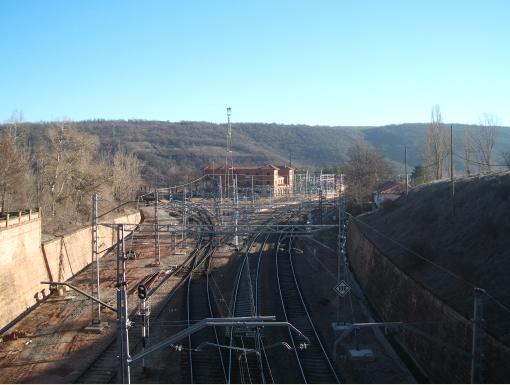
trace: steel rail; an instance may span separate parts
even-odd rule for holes
[[[234,294],[231,311],[232,315],[236,315],[237,308],[242,280],[243,275],[247,274],[249,289],[249,298],[251,310],[250,313],[251,316],[258,315],[258,307],[257,303],[258,299],[258,295],[257,290],[258,286],[260,261],[263,253],[263,249],[270,235],[270,234],[260,231],[252,236],[250,243],[245,251],[244,256],[237,274],[234,289]],[[260,251],[258,254],[255,278],[251,272],[249,252],[253,247],[256,241],[264,234],[266,234],[264,241],[260,247]],[[262,357],[259,353],[257,356],[258,364],[262,382],[265,382],[263,367]],[[232,379],[232,348],[229,352],[229,377],[228,382],[230,383]],[[271,226],[274,222],[283,220],[281,218],[273,217],[271,222],[263,224],[261,228]],[[234,342],[233,328],[230,329],[230,347],[233,348]],[[245,355],[245,362],[248,376],[251,380],[251,375],[247,357]],[[259,333],[257,329],[256,334],[257,341],[256,345],[262,344]],[[242,343],[244,349],[244,338],[240,336],[241,343]],[[253,291],[253,281],[254,279],[256,289]]]
[[[328,382],[332,379],[338,383],[340,382],[339,379],[319,337],[301,292],[292,261],[292,252],[293,234],[291,230],[288,248],[290,271],[285,271],[286,275],[290,273],[292,281],[293,288],[297,293],[299,298],[298,305],[302,310],[306,317],[314,338],[317,342],[320,354],[325,361],[330,372]],[[282,278],[284,262],[281,256],[284,232],[279,238],[275,256],[275,262],[278,286],[282,307],[286,321],[291,322],[289,311],[290,311],[290,305],[286,303],[283,283]],[[318,382],[317,379],[311,379],[310,369],[305,362],[309,359],[301,356],[305,354],[311,355],[311,352],[302,353],[298,350],[295,338],[289,331],[289,335],[295,352],[295,356],[300,372],[302,378],[305,383]],[[315,345],[312,349],[318,349]]]
[[[242,265],[242,270],[239,275],[238,283],[236,289],[236,298],[234,304],[234,315],[235,313],[235,308],[239,299],[238,294],[243,273],[247,274],[246,278],[248,281],[249,295],[250,315],[255,316],[257,312],[256,303],[255,301],[256,295],[253,289],[253,276],[251,272],[250,259],[249,253],[254,244],[262,233],[258,233],[253,238],[246,250]],[[263,365],[260,353],[259,351],[256,357],[258,369],[262,382],[265,383],[265,378],[263,370]],[[253,377],[252,375],[247,356],[248,355],[244,354],[244,361],[250,382],[253,382],[252,378],[257,374],[255,372]],[[244,338],[240,336],[241,343],[243,349],[246,349]],[[233,336],[231,333],[231,342],[233,342]],[[261,244],[261,251],[265,245]],[[255,335],[259,335],[257,331]],[[230,347],[233,347],[232,343]],[[230,363],[231,361],[231,355],[230,357]]]
[[[277,245],[275,252],[275,266],[278,288],[283,312],[286,322],[289,322],[289,317],[288,317],[283,296],[283,292],[281,283],[280,278],[280,270],[278,264],[278,255],[280,248],[281,240],[285,234],[281,233],[278,238]],[[288,334],[292,345],[292,349],[294,353],[298,367],[299,367],[302,379],[306,384],[306,378],[296,347],[296,343],[292,334],[288,329]]]
[[[214,317],[210,295],[209,283],[207,271],[209,264],[216,248],[212,243],[212,236],[203,252],[202,255],[198,255],[193,265],[192,271],[187,280],[186,304],[187,320],[188,328],[192,326],[192,313],[194,309],[191,301],[192,299],[192,286],[194,282],[193,273],[204,266],[204,273],[206,273],[206,279],[207,311],[210,317]],[[191,384],[195,382],[196,372],[195,374],[196,369],[193,364],[194,358],[194,353],[198,352],[195,348],[193,350],[192,335],[188,335],[188,357],[190,380]],[[217,352],[219,357],[224,379],[226,378],[225,365],[224,367],[223,356],[220,347],[217,347]],[[221,345],[215,328],[213,327],[214,338],[216,346]],[[208,212],[204,210],[205,215],[209,218],[210,225],[212,225],[211,217]]]
[[[110,382],[117,372],[118,364],[117,366],[115,357],[117,353],[116,343],[119,341],[114,337],[101,351],[97,357],[92,361],[82,373],[78,375],[75,381],[80,382],[92,382],[86,379],[91,376],[94,377],[96,372],[100,373],[101,382]],[[179,265],[177,269],[163,279],[159,281],[157,285],[148,292],[148,298],[155,292],[170,278],[184,271],[187,266],[192,263],[196,253],[204,247],[202,246],[203,240],[200,236],[194,249],[186,259]],[[154,312],[156,320],[185,281],[188,275],[192,273],[190,269],[170,292],[163,302],[159,304]],[[114,358],[112,364],[112,371],[105,370],[105,366],[111,361],[112,357]],[[134,319],[137,309],[134,309],[130,314],[130,319]],[[136,350],[137,346],[140,344],[141,340],[137,340],[132,350]],[[99,364],[100,369],[96,370],[93,368]],[[133,232],[130,236],[134,236]],[[107,363],[98,364],[102,362]]]
[[[309,312],[302,294],[297,278],[292,258],[292,249],[293,237],[291,236],[289,243],[288,251],[289,255],[289,259],[293,278],[294,278],[295,286],[306,314],[315,337],[320,347],[323,354],[324,358],[328,365],[328,366],[335,378],[337,383],[340,383],[338,376],[323,344],[318,334],[312,318]]]

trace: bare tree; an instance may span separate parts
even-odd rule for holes
[[[508,169],[509,171],[510,169],[510,151],[506,150],[501,153],[501,157],[502,157],[504,163]]]
[[[30,180],[29,166],[26,158],[21,150],[16,146],[15,139],[10,132],[6,132],[0,139],[0,202],[1,206],[0,211],[8,211],[14,207],[21,208],[27,204],[26,200],[27,192],[30,188],[29,184]]]
[[[499,125],[499,121],[495,116],[485,113],[480,121],[480,127],[477,129],[469,129],[469,135],[477,161],[481,173],[490,172],[492,167],[491,164],[493,157],[494,147],[496,143],[497,133],[497,129]]]
[[[54,219],[58,227],[71,220],[75,220],[81,216],[88,216],[90,211],[90,196],[98,186],[104,182],[106,175],[106,171],[101,169],[94,157],[98,154],[99,142],[97,137],[79,132],[68,122],[59,122],[48,129],[44,144],[39,149],[37,153],[37,177],[42,204]]]
[[[369,143],[363,141],[359,141],[349,148],[347,152],[347,161],[345,166],[345,170],[349,183],[348,193],[356,203],[363,203],[370,199],[371,195],[374,191],[379,183],[387,179],[393,175],[393,170],[391,165],[377,149]]]
[[[89,220],[91,204],[91,195],[95,192],[101,193],[102,200],[102,208],[108,210],[126,201],[133,200],[141,182],[141,164],[137,157],[124,151],[120,151],[113,155],[105,155],[102,160],[99,153],[100,145],[98,137],[78,131],[70,121],[56,122],[46,126],[44,133],[37,138],[38,148],[31,148],[26,139],[26,125],[22,124],[22,115],[18,114],[10,120],[0,140],[0,211],[26,208],[36,201],[38,206],[43,208],[44,214],[43,231],[50,233],[57,233],[80,225]]]
[[[11,139],[15,145],[19,145],[20,139],[24,136],[23,125],[22,125],[24,117],[22,111],[18,110],[14,110],[11,115],[10,119],[7,122],[6,130],[7,128],[7,134]]]
[[[475,152],[472,140],[469,129],[465,128],[463,133],[464,155],[464,165],[465,175],[470,176],[472,172],[473,166],[473,159]]]
[[[439,105],[435,105],[432,110],[431,117],[431,122],[427,128],[426,139],[422,151],[423,160],[428,171],[429,177],[431,179],[437,180],[442,178],[444,172],[447,167],[447,159],[449,150],[448,131],[446,127],[443,123]]]
[[[112,161],[111,172],[112,191],[113,197],[117,203],[125,202],[133,199],[141,184],[141,177],[140,172],[141,168],[141,164],[136,156],[123,150],[119,150],[115,154]]]

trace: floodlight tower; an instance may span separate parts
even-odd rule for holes
[[[233,180],[233,168],[232,145],[232,135],[230,118],[231,116],[231,108],[227,106],[227,117],[228,121],[227,134],[227,150],[225,167],[226,173],[226,177],[227,189],[226,194],[228,198],[230,191],[230,183],[231,177]]]

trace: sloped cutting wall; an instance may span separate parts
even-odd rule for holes
[[[47,285],[40,284],[41,281],[65,281],[84,268],[91,262],[91,228],[87,227],[66,235],[41,244],[41,218],[37,218],[0,230],[0,329],[37,303],[49,294]],[[113,229],[100,225],[98,229],[99,245],[99,251],[109,249],[115,242],[115,234]],[[140,222],[141,218],[139,211],[117,217],[113,222],[135,224]]]
[[[461,315],[420,283],[410,277],[402,271],[370,241],[354,221],[350,223],[348,250],[352,268],[373,307],[381,318],[386,321],[403,321],[414,322],[418,332],[406,330],[395,335],[396,339],[427,374],[433,383],[470,383],[470,357],[452,348],[457,348],[466,352],[471,352],[471,323],[469,319]],[[510,377],[510,348],[490,335],[483,333],[485,360],[484,381],[492,383],[506,383]],[[436,338],[436,341],[418,333],[422,331]]]

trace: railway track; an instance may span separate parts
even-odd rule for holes
[[[222,383],[226,381],[226,373],[223,355],[219,345],[221,345],[220,336],[216,328],[206,328],[188,337],[188,343],[187,354],[181,354],[182,372],[182,381],[186,383]],[[186,302],[187,325],[190,327],[194,321],[210,317],[214,317],[216,313],[215,309],[216,305],[212,296],[209,285],[209,268],[212,256],[215,250],[210,241],[201,258],[195,258],[191,274],[187,277]],[[209,348],[206,344],[203,349],[197,351],[197,346],[204,343],[209,343],[216,345]]]
[[[272,258],[264,258],[268,244],[274,243],[274,259],[279,297],[278,310],[271,314],[283,314],[284,320],[291,323],[304,333],[312,343],[305,350],[299,349],[305,341],[284,328],[276,333],[284,334],[296,364],[291,366],[299,369],[299,377],[303,383],[339,383],[339,378],[322,344],[302,296],[292,262],[292,236],[284,241],[286,234],[272,235],[259,233],[253,235],[244,252],[235,280],[231,299],[230,314],[237,317],[261,315],[261,266],[263,259],[267,265]],[[226,334],[224,329],[206,328],[187,339],[180,354],[180,364],[181,382],[186,383],[274,383],[271,371],[272,353],[266,353],[265,340],[262,330],[247,331],[230,328]],[[166,291],[165,282],[160,282],[154,290],[168,292],[167,296],[152,312],[151,319],[154,324],[167,322],[172,316],[163,310],[172,305],[172,300],[180,298],[181,307],[186,315],[186,327],[203,318],[219,316],[215,300],[209,282],[212,256],[215,250],[211,239],[200,236],[194,250],[172,275],[173,279],[180,278],[173,289]],[[114,379],[118,365],[116,340],[113,340],[78,380],[83,383],[108,383]],[[210,214],[194,206],[194,221],[213,225]],[[132,350],[136,350],[140,344],[141,338],[133,338],[134,346]],[[136,326],[140,321],[133,311],[130,317]],[[291,215],[287,218],[272,218],[281,221],[291,221]]]
[[[237,275],[234,287],[234,292],[231,310],[234,317],[252,317],[258,315],[257,306],[257,297],[258,278],[260,262],[266,242],[269,236],[263,236],[259,233],[252,238],[246,250]],[[233,352],[232,347],[236,346],[245,349],[257,349],[260,342],[260,334],[258,330],[254,331],[251,335],[245,332],[241,333],[235,328],[229,329],[229,338],[230,344],[228,366],[229,382],[258,383],[265,383],[264,367],[260,354],[236,354]],[[257,239],[266,237],[259,246],[260,250],[250,254],[250,250],[254,247]],[[234,360],[234,355],[238,358]]]
[[[98,355],[91,363],[76,379],[74,383],[111,383],[115,378],[118,372],[118,353],[119,349],[116,335],[110,336]],[[183,263],[174,271],[158,283],[154,289],[154,291],[158,290],[168,292],[167,297],[152,310],[153,319],[157,319],[174,296],[185,283],[193,272],[193,266],[198,258],[209,243],[204,241],[203,237],[199,237],[194,249]],[[129,317],[135,327],[142,322],[137,314],[137,307],[130,312]],[[140,346],[141,342],[140,336],[131,334],[130,339],[134,350]],[[203,220],[207,223],[212,223],[211,219],[203,212],[194,213],[196,220]],[[131,237],[136,237],[142,241],[142,245],[149,236],[132,234]],[[136,240],[129,243],[131,247],[139,246]],[[178,282],[170,282],[172,278],[178,277]]]
[[[305,339],[294,336],[289,329],[288,334],[303,383],[340,383],[340,380],[328,355],[321,341],[302,295],[295,272],[292,260],[292,247],[293,241],[291,233],[289,238],[286,242],[282,239],[284,234],[280,234],[277,244],[275,255],[275,266],[281,303],[282,308],[284,312],[285,320],[296,327],[310,340],[311,344],[304,349],[302,349]]]
[[[231,313],[237,317],[251,317],[261,315],[261,287],[260,283],[261,273],[261,264],[266,248],[272,235],[260,232],[252,236],[246,249],[237,274],[234,286]],[[230,342],[229,359],[229,382],[242,383],[267,383],[273,380],[269,363],[264,346],[262,330],[258,329],[248,332],[238,332],[235,328],[231,328],[229,338]],[[291,220],[291,214],[286,213],[287,218],[273,218],[273,221],[287,221]],[[240,348],[245,352],[235,354],[234,348]],[[246,354],[246,349],[252,352]]]

